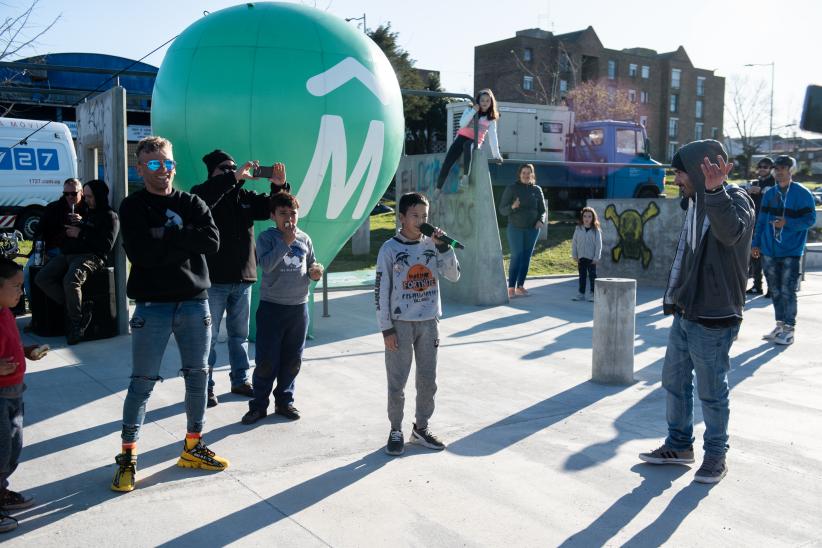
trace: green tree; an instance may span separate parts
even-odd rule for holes
[[[446,124],[445,100],[411,96],[404,96],[404,113],[406,128],[406,153],[413,154],[432,152],[434,143],[437,139],[444,140]],[[368,34],[386,55],[396,74],[401,88],[423,90],[442,91],[439,79],[436,75],[430,75],[426,83],[418,71],[414,66],[415,62],[399,44],[398,33],[392,32],[390,22],[373,30],[368,30]]]

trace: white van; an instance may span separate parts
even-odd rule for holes
[[[19,230],[28,240],[33,237],[46,205],[60,198],[65,179],[77,176],[77,164],[76,153],[69,128],[64,123],[8,118],[0,118],[0,231]]]

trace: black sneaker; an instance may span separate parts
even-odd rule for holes
[[[251,409],[242,417],[241,422],[242,424],[249,425],[253,424],[267,416],[267,411],[263,410],[255,409]]]
[[[236,394],[245,396],[250,397],[254,397],[253,386],[248,382],[235,386],[232,386],[231,391],[232,394]]]
[[[717,483],[723,479],[727,473],[727,468],[725,456],[712,455],[706,454],[701,466],[694,476],[694,481],[701,483],[710,484]]]
[[[762,288],[752,287],[745,292],[748,294],[757,295],[762,294]]]
[[[68,334],[66,335],[67,345],[75,345],[82,341],[84,334],[83,329],[78,325],[72,325],[69,330]]]
[[[290,403],[286,405],[275,405],[275,414],[282,416],[290,420],[296,420],[300,419],[300,415],[298,410]]]
[[[445,449],[446,445],[432,433],[428,427],[424,429],[418,429],[414,423],[410,439],[410,443],[416,443],[428,448],[436,450],[441,450]]]
[[[219,403],[219,401],[217,397],[214,393],[213,391],[209,390],[207,394],[207,407],[210,408],[217,406]]]
[[[0,510],[5,511],[19,510],[29,508],[34,504],[33,498],[7,489],[0,494]]]
[[[396,456],[402,455],[404,451],[404,439],[402,431],[398,430],[392,430],[389,435],[388,441],[385,448],[385,452],[389,455]]]
[[[0,514],[0,533],[13,531],[19,526],[16,518],[12,517],[4,514]]]
[[[693,448],[692,446],[684,450],[675,450],[664,444],[651,452],[641,453],[639,455],[640,460],[652,464],[690,464],[695,462]]]

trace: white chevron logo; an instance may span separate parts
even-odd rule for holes
[[[384,105],[388,105],[389,99],[388,94],[382,89],[373,73],[353,57],[347,57],[331,68],[308,79],[306,83],[307,90],[313,95],[319,97],[327,95],[351,80],[357,79]]]

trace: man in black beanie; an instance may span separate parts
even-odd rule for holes
[[[757,179],[750,182],[747,187],[747,191],[754,203],[756,216],[758,217],[761,207],[762,196],[768,189],[776,184],[772,171],[774,167],[774,163],[772,159],[768,157],[763,157],[757,164]],[[751,257],[751,273],[753,277],[753,286],[746,292],[749,294],[762,294],[762,285],[763,271],[761,257]],[[770,297],[770,291],[765,296]]]
[[[231,393],[253,397],[253,391],[248,378],[249,362],[247,351],[251,296],[251,287],[257,279],[257,269],[255,249],[254,221],[270,219],[270,196],[242,188],[246,180],[255,178],[253,172],[259,165],[257,161],[250,161],[239,167],[227,152],[217,149],[205,155],[202,159],[206,166],[208,178],[205,182],[192,188],[191,192],[204,200],[210,209],[220,234],[220,247],[217,253],[206,256],[211,284],[208,294],[212,333],[209,356],[208,407],[217,406],[218,400],[214,393],[213,369],[216,362],[216,345],[223,314],[226,313],[227,342],[230,366]],[[289,190],[284,164],[278,163],[273,166],[271,181],[271,193]]]
[[[688,464],[694,462],[693,437],[694,373],[696,377],[705,426],[703,463],[695,475],[695,482],[718,483],[727,474],[726,455],[728,447],[729,391],[727,373],[730,367],[729,350],[738,333],[745,301],[749,253],[755,220],[752,200],[741,188],[724,183],[733,166],[721,144],[713,139],[688,143],[678,151],[671,163],[676,171],[676,182],[686,198],[688,207],[663,301],[663,312],[674,315],[662,372],[662,385],[667,393],[667,411],[668,435],[663,445],[654,451],[639,454],[640,460],[653,464]]]

